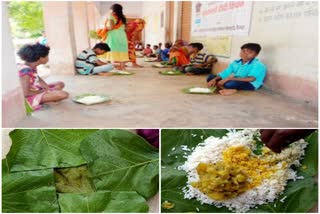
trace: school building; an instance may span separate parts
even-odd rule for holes
[[[267,65],[268,73],[265,82],[264,89],[272,94],[279,94],[287,99],[295,101],[310,108],[318,109],[318,1],[298,1],[233,2],[210,2],[162,1],[131,1],[129,2],[118,2],[123,5],[125,15],[129,18],[143,18],[146,22],[145,29],[142,34],[142,40],[146,43],[155,44],[182,39],[187,42],[200,41],[204,43],[206,50],[217,55],[219,61],[214,68],[215,73],[222,71],[231,62],[239,57],[240,46],[245,43],[252,42],[261,44],[262,48],[259,59]],[[71,76],[75,75],[74,60],[79,52],[93,45],[98,42],[88,37],[88,31],[101,28],[113,2],[102,2],[84,1],[78,2],[48,1],[43,3],[45,29],[50,45],[50,70],[53,75],[60,75]],[[13,48],[6,3],[2,3],[3,15],[2,26],[2,108],[3,126],[13,126],[26,117],[23,102],[23,96],[15,64],[15,53]],[[215,23],[210,25],[210,17],[214,17]],[[315,112],[314,117],[318,117]]]

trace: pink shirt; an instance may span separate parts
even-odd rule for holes
[[[143,50],[144,54],[149,54],[153,53],[152,49],[150,48],[146,48]]]

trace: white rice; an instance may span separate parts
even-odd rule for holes
[[[104,98],[100,96],[94,95],[90,96],[86,96],[77,100],[79,102],[84,104],[89,105],[97,103],[104,101]]]
[[[209,93],[212,91],[208,88],[194,87],[195,88],[191,88],[190,87],[189,92],[196,93]]]
[[[168,71],[167,74],[174,74],[176,73],[172,71]]]
[[[278,164],[279,169],[268,179],[264,179],[259,186],[257,186],[245,192],[234,198],[223,201],[215,201],[197,189],[191,186],[191,182],[197,182],[199,178],[196,168],[200,162],[207,163],[214,163],[222,160],[222,152],[226,149],[232,146],[243,146],[254,150],[255,145],[253,137],[260,135],[259,130],[244,130],[236,132],[232,131],[225,136],[221,138],[214,137],[212,136],[206,139],[196,147],[192,153],[188,156],[184,165],[178,167],[178,169],[186,171],[188,179],[186,187],[182,189],[184,193],[184,198],[189,199],[195,198],[203,204],[209,204],[218,207],[226,206],[230,210],[236,212],[245,212],[257,205],[260,205],[272,202],[283,192],[287,183],[287,180],[293,180],[298,179],[296,172],[289,167],[284,170]],[[278,160],[286,160],[289,166],[293,165],[300,166],[299,160],[304,156],[304,150],[308,144],[304,140],[300,140],[295,142],[285,149],[279,154],[273,154],[272,157]]]
[[[165,66],[159,63],[158,63],[156,64],[155,65],[155,66],[161,68],[165,67]]]

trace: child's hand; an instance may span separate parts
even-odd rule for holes
[[[261,130],[261,139],[265,145],[273,151],[277,153],[280,153],[282,149],[286,147],[290,144],[307,136],[313,132],[315,130],[311,129],[264,129],[266,130]]]
[[[212,87],[216,86],[217,82],[216,79],[214,79],[210,80],[207,84],[207,85],[209,88]]]
[[[203,66],[200,64],[193,64],[192,66],[194,67],[201,68]]]
[[[229,79],[227,78],[222,80],[221,80],[217,83],[218,87],[222,88],[227,81],[229,81]]]

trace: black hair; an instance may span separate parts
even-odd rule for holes
[[[157,49],[160,47],[157,45],[152,46]]]
[[[27,44],[20,48],[18,52],[17,53],[23,61],[29,62],[30,63],[38,61],[41,57],[46,57],[50,54],[49,53],[50,48],[41,44],[37,43],[38,44]]]
[[[150,46],[151,48],[151,45],[150,44],[146,44],[146,46]]]
[[[124,24],[126,25],[127,21],[126,22],[126,18],[123,13],[123,7],[119,4],[113,4],[110,8],[123,23]],[[118,24],[118,23],[119,22],[115,23]]]
[[[165,48],[171,48],[172,44],[171,42],[166,42],[165,44]]]
[[[190,46],[194,48],[197,48],[199,51],[203,49],[203,44],[201,43],[191,43],[187,46]]]
[[[110,50],[110,47],[105,43],[97,43],[94,47],[93,49],[97,49],[98,48],[107,52],[111,51]]]
[[[259,53],[261,50],[262,49],[260,45],[256,43],[247,43],[241,46],[241,50],[244,49],[248,49],[253,51],[257,54],[259,54]]]

